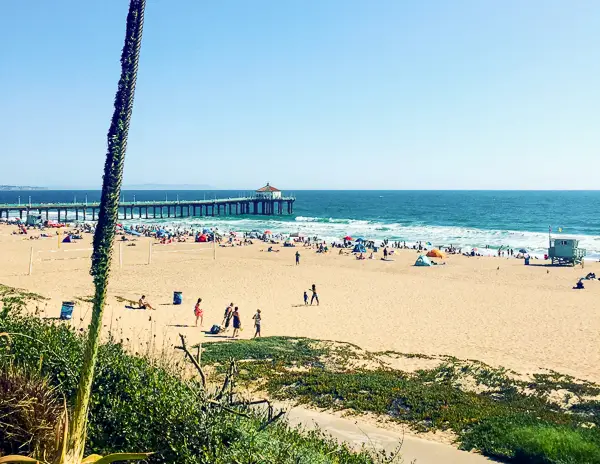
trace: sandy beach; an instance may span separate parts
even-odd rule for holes
[[[590,271],[600,275],[600,264],[587,262],[585,267],[546,267],[544,261],[534,260],[530,266],[524,266],[522,260],[505,258],[449,256],[445,265],[422,268],[412,266],[417,255],[413,250],[397,251],[392,262],[373,260],[358,261],[352,256],[340,256],[337,251],[323,255],[301,246],[269,253],[264,243],[232,248],[217,248],[215,261],[211,244],[183,243],[153,246],[152,263],[148,264],[149,239],[142,238],[134,242],[123,243],[123,266],[119,267],[119,244],[115,250],[108,305],[105,315],[105,328],[127,341],[133,351],[170,346],[181,332],[192,342],[220,339],[203,333],[214,324],[221,323],[225,308],[230,301],[239,306],[244,329],[240,337],[247,338],[253,335],[252,316],[259,307],[262,311],[262,335],[290,335],[351,342],[369,350],[393,350],[406,353],[443,354],[465,359],[474,359],[527,374],[545,368],[593,381],[600,381],[600,316],[600,281],[586,281],[586,290],[572,290],[576,280]],[[82,240],[59,246],[57,237],[30,241],[22,235],[12,235],[15,226],[1,225],[0,230],[0,283],[33,291],[50,298],[39,305],[41,317],[59,317],[62,300],[73,300],[77,303],[71,323],[80,328],[89,320],[91,304],[83,301],[93,293],[88,258],[91,252],[91,235],[85,234]],[[143,293],[157,311],[129,310],[122,299],[137,300]],[[301,296],[314,282],[321,301],[320,306],[304,306]],[[194,327],[193,307],[198,296],[203,299],[204,328]],[[183,306],[172,306],[173,291],[183,291]],[[33,246],[33,274],[28,276],[30,252]],[[299,249],[302,264],[294,265],[294,254]]]

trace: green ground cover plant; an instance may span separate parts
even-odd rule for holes
[[[391,352],[369,353],[359,350],[353,345],[300,338],[269,337],[260,339],[203,344],[203,363],[215,365],[220,373],[225,360],[233,358],[240,360],[240,377],[248,384],[267,391],[272,398],[286,399],[323,408],[345,410],[351,413],[371,413],[408,424],[417,431],[451,430],[455,435],[460,447],[466,450],[477,450],[489,456],[512,462],[556,464],[585,463],[600,463],[600,434],[597,429],[599,408],[597,399],[590,399],[600,393],[597,385],[553,372],[535,374],[525,380],[502,368],[494,368],[473,360],[465,361],[442,355],[437,366],[412,372],[404,372],[386,363],[387,358],[402,358],[431,360],[435,357]],[[552,401],[552,392],[564,392],[564,401]],[[572,398],[578,399],[574,405],[569,403]]]

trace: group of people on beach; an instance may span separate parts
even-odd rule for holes
[[[235,338],[239,336],[239,333],[242,329],[241,317],[239,307],[235,306],[232,301],[225,309],[223,320],[220,326],[223,332],[227,332],[232,325],[233,331],[231,338]],[[204,311],[201,306],[202,298],[198,298],[197,302],[194,308],[194,314],[196,318],[195,325],[197,328],[198,324],[198,320],[200,320],[200,326],[203,326]],[[254,338],[261,336],[261,325],[262,319],[261,310],[258,309],[252,318],[254,322],[255,331]]]

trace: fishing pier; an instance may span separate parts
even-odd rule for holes
[[[268,185],[256,191],[255,195],[246,197],[208,200],[146,201],[120,202],[118,215],[119,219],[146,219],[218,216],[259,215],[272,215],[293,214],[293,206],[296,198],[292,196],[283,197],[279,190]],[[68,219],[78,221],[97,220],[100,203],[91,203],[77,203],[5,204],[0,204],[0,218],[18,217],[24,220],[28,215],[37,214],[48,221],[50,213],[57,213],[58,222],[64,221]]]

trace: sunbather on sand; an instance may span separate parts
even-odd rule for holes
[[[148,301],[147,302],[144,295],[143,294],[139,301],[140,310],[141,309],[148,309],[153,310],[156,309],[152,307]]]

